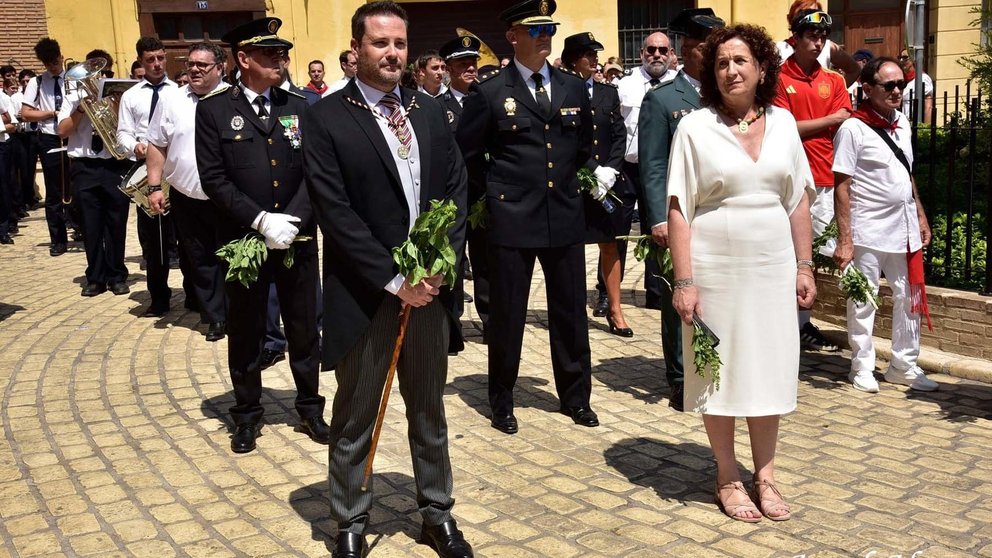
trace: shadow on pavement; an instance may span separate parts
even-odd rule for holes
[[[923,392],[904,388],[907,400],[927,402],[939,405],[941,418],[953,422],[964,422],[973,423],[981,419],[992,420],[992,386],[976,382],[964,382],[956,384],[941,384],[937,392]],[[894,389],[894,385],[879,381],[882,388]]]
[[[521,370],[522,374],[518,377],[514,390],[514,408],[533,408],[544,411],[557,413],[560,406],[557,396],[539,388],[549,384],[549,380],[544,378],[536,378],[524,375],[525,370]],[[488,376],[481,374],[471,374],[457,377],[451,380],[447,386],[447,390],[452,390],[462,399],[465,404],[487,419],[491,418],[491,411],[488,398]],[[549,377],[553,376],[550,367],[546,372]],[[521,368],[526,368],[526,364],[522,363]]]
[[[846,372],[840,373],[824,367],[826,365],[833,369],[848,370],[850,366],[850,359],[837,354],[813,353],[801,352],[801,366],[807,366],[808,370],[800,370],[799,379],[816,389],[836,390],[851,388]]]
[[[673,443],[646,437],[622,439],[603,451],[606,463],[623,475],[632,483],[653,489],[660,498],[682,502],[696,502],[713,503],[712,495],[716,472],[710,448],[690,442]],[[742,478],[750,478],[750,472],[742,472]]]
[[[300,421],[294,405],[297,393],[295,389],[289,390],[282,390],[265,388],[264,384],[267,374],[263,370],[262,375],[263,387],[260,401],[265,411],[261,421],[262,425],[271,424],[283,424],[294,427],[298,426]],[[230,432],[234,425],[230,417],[229,408],[235,404],[234,391],[228,391],[223,394],[204,400],[201,404],[201,411],[204,417],[218,420],[227,426]],[[288,365],[280,362],[277,366]]]
[[[0,322],[10,317],[16,313],[16,312],[25,310],[25,307],[19,305],[0,303]]]
[[[668,398],[670,393],[665,376],[664,359],[650,356],[638,355],[603,359],[592,368],[592,376],[607,386],[610,390],[629,394],[638,400],[650,403],[656,403]]]
[[[415,516],[419,516],[416,501],[416,486],[413,478],[408,475],[392,472],[373,475],[370,490],[372,494],[372,504],[366,538],[372,551],[382,537],[391,537],[401,532],[412,539],[416,539],[420,531],[420,522]],[[289,503],[299,516],[311,524],[311,540],[323,542],[329,552],[333,550],[338,529],[336,523],[330,517],[329,491],[327,481],[302,487],[292,492],[289,497]]]

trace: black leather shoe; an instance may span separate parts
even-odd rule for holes
[[[496,429],[507,434],[514,434],[518,432],[518,422],[512,413],[507,415],[494,415],[491,421],[491,426]]]
[[[588,427],[594,427],[599,426],[599,423],[597,414],[589,408],[581,407],[577,407],[571,408],[562,406],[560,410],[561,413],[571,417],[575,424]]]
[[[3,234],[5,235],[0,235],[0,244],[9,245],[15,244],[14,243],[13,239],[7,234]]]
[[[125,282],[118,282],[109,284],[109,290],[115,295],[123,295],[127,294],[131,291],[128,286]]]
[[[363,535],[347,532],[338,532],[334,549],[332,552],[332,558],[364,558],[368,552],[368,547]]]
[[[473,558],[474,554],[472,548],[458,528],[454,519],[440,525],[434,526],[422,525],[422,529],[418,540],[421,544],[425,544],[438,552],[440,558]]]
[[[256,449],[256,439],[260,434],[260,424],[250,422],[237,425],[231,440],[231,448],[234,453],[248,453]]]
[[[295,430],[305,433],[315,442],[325,445],[329,445],[329,427],[321,415],[302,419],[300,424]]]
[[[210,323],[205,337],[206,341],[211,342],[219,341],[225,337],[226,333],[226,322],[220,321],[222,322],[216,322]]]
[[[50,256],[54,257],[59,256],[66,253],[67,247],[65,243],[55,243],[50,246],[50,251],[49,249]]]
[[[627,338],[630,338],[634,336],[634,332],[631,328],[627,327],[622,328],[615,325],[611,316],[607,316],[607,320],[609,328],[609,331],[611,334]]]
[[[100,283],[92,282],[88,282],[82,289],[81,295],[85,297],[92,297],[101,294],[107,290],[105,285]]]
[[[600,296],[597,302],[593,312],[593,317],[605,317],[608,315],[609,307],[608,298],[605,296]]]
[[[678,383],[671,386],[671,393],[669,403],[669,407],[677,411],[684,412],[684,384]]]
[[[156,302],[152,302],[150,306],[146,309],[142,315],[144,317],[162,317],[170,310],[170,306],[168,302],[162,303]]]
[[[260,369],[264,370],[285,359],[285,352],[269,349],[263,349],[260,362],[261,367]]]

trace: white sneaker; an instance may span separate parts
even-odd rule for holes
[[[864,371],[856,372],[852,371],[849,375],[849,379],[852,383],[853,387],[858,390],[869,393],[877,393],[879,390],[879,385],[872,372],[870,371]]]
[[[884,379],[888,382],[896,384],[906,385],[915,390],[924,391],[935,391],[940,387],[938,383],[926,377],[922,369],[916,366],[904,371],[895,368],[890,365],[884,375]]]

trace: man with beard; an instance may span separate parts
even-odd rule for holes
[[[640,50],[642,65],[628,76],[621,79],[618,84],[622,113],[627,131],[627,137],[623,172],[635,191],[638,201],[638,217],[641,234],[651,234],[651,226],[646,210],[647,204],[641,179],[638,155],[638,122],[641,105],[646,92],[664,82],[674,78],[675,72],[668,69],[669,57],[675,55],[670,49],[670,39],[663,33],[659,31],[650,34],[644,39]],[[661,272],[654,260],[650,258],[645,261],[644,283],[646,294],[646,308],[662,310],[662,299]]]
[[[229,347],[228,360],[236,403],[230,410],[235,427],[231,442],[232,452],[243,453],[254,451],[264,409],[261,404],[261,361],[265,330],[268,284],[274,283],[278,292],[289,350],[289,364],[298,391],[295,406],[302,422],[297,428],[317,443],[328,444],[328,427],[323,418],[324,398],[318,394],[318,354],[319,340],[316,319],[318,269],[316,229],[303,177],[300,122],[308,107],[304,98],[278,87],[283,81],[282,68],[292,43],[276,35],[282,21],[277,18],[263,18],[238,26],[222,38],[232,46],[233,58],[241,73],[238,84],[197,103],[195,141],[200,184],[212,202],[221,210],[216,215],[219,243],[237,240],[257,230],[270,252],[259,270],[257,281],[246,287],[238,282],[227,282]],[[283,265],[288,248],[295,249],[291,267]]]
[[[535,261],[539,259],[546,279],[553,373],[561,411],[582,427],[599,426],[597,414],[590,408],[591,374],[587,318],[585,309],[584,208],[577,172],[588,160],[593,142],[591,108],[583,79],[554,68],[547,62],[558,23],[551,18],[556,8],[555,0],[525,0],[499,14],[507,26],[506,37],[514,50],[514,59],[507,67],[479,79],[465,101],[456,139],[464,154],[473,191],[486,193],[491,279],[491,304],[489,350],[489,400],[492,411],[491,426],[509,435],[519,431],[514,411],[513,391],[519,372],[528,298]]]
[[[369,520],[373,492],[361,489],[379,403],[400,325],[399,315],[404,306],[412,307],[397,370],[400,392],[405,403],[418,506],[423,520],[419,541],[432,547],[444,558],[469,558],[474,555],[452,516],[452,474],[448,451],[447,427],[442,397],[446,381],[448,350],[462,348],[459,330],[455,329],[451,294],[436,275],[412,285],[399,273],[390,252],[405,241],[418,216],[435,200],[452,200],[458,207],[455,226],[447,233],[456,254],[463,250],[466,203],[464,166],[441,105],[425,94],[398,86],[407,62],[407,13],[391,0],[361,5],[353,15],[351,45],[359,63],[356,77],[343,89],[314,106],[304,121],[304,149],[307,183],[324,240],[324,287],[323,368],[334,369],[337,386],[331,420],[329,479],[331,518],[339,527],[333,558],[359,558],[368,551],[364,536]]]

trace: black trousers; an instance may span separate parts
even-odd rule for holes
[[[555,248],[516,248],[490,245],[490,261],[492,268],[489,355],[489,400],[494,414],[509,414],[513,408],[513,388],[518,377],[529,290],[536,260],[540,260],[547,287],[548,318],[553,372],[557,391],[561,405],[569,407],[588,407],[591,388],[591,370],[586,309],[584,245],[577,244]]]
[[[171,297],[171,290],[168,285],[170,257],[168,251],[167,236],[167,231],[172,231],[172,220],[171,215],[158,215],[152,218],[139,208],[136,212],[137,216],[137,229],[139,237],[144,239],[141,243],[142,253],[146,262],[146,284],[153,304],[168,305]]]
[[[474,302],[477,313],[481,319],[484,336],[488,340],[488,327],[490,319],[490,276],[489,247],[488,249],[487,233],[484,228],[476,229],[469,228],[467,235],[467,245],[468,257],[472,267],[473,276]]]
[[[76,203],[82,214],[82,227],[84,234],[84,245],[87,261],[86,278],[89,283],[112,284],[126,281],[129,274],[124,262],[127,224],[130,201],[118,188],[130,162],[111,159],[85,158],[74,158],[71,165],[71,177],[76,189]]]
[[[5,236],[9,234],[9,229],[11,222],[16,222],[14,217],[15,206],[13,200],[12,183],[10,179],[10,173],[7,171],[10,160],[10,141],[5,142],[0,142],[0,236]]]
[[[289,351],[289,363],[297,390],[295,407],[302,419],[322,415],[326,399],[318,394],[319,346],[317,315],[316,285],[318,281],[318,260],[316,252],[308,255],[296,255],[293,267],[288,269],[283,265],[284,251],[272,251],[260,270],[257,282],[246,288],[238,282],[225,282],[226,292],[229,302],[227,328],[229,343],[228,360],[236,403],[230,410],[235,424],[258,422],[265,413],[260,401],[262,387],[260,363],[265,337],[267,302],[270,282],[274,282],[278,293]]]
[[[63,140],[56,135],[42,133],[39,137],[39,148],[45,185],[45,214],[50,236],[50,241],[54,244],[67,244],[67,226],[78,228],[80,218],[76,220],[77,213],[80,217],[83,211],[73,197],[73,190],[69,169],[69,158],[64,151],[49,153],[51,149],[57,149],[63,147]]]
[[[226,321],[226,296],[224,286],[225,271],[215,253],[218,246],[215,227],[217,207],[211,202],[188,197],[173,187],[170,191],[171,209],[170,213],[179,243],[181,269],[183,274],[183,283],[187,298],[192,296],[198,304],[202,322],[207,323]],[[151,261],[147,267],[150,275]],[[168,268],[168,260],[166,256],[166,271]]]
[[[646,209],[647,205],[639,172],[639,164],[625,161],[622,168],[627,179],[634,189],[638,202],[638,215],[641,234],[650,234],[653,223],[649,223]],[[649,258],[645,264],[645,272],[644,283],[647,305],[656,307],[660,305],[662,293],[661,271],[655,261]]]
[[[11,140],[13,148],[13,173],[18,194],[15,199],[20,201],[20,207],[26,208],[34,204],[35,195],[36,164],[38,160],[40,136],[35,132],[14,133]]]

